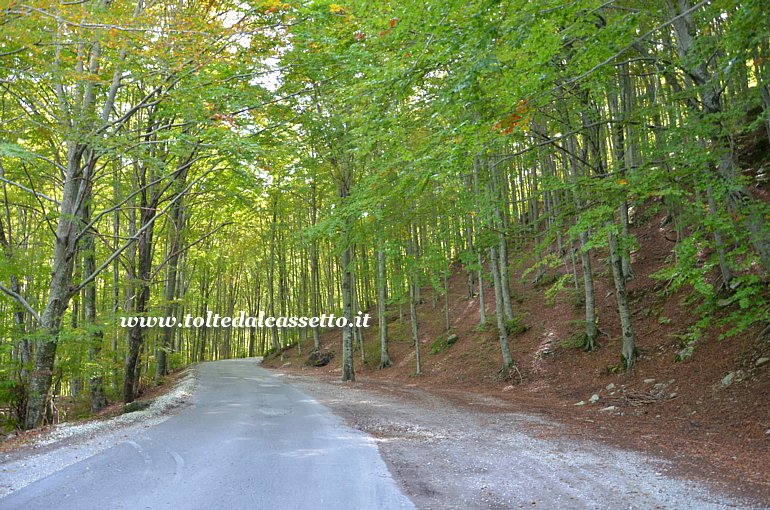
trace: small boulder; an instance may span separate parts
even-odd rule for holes
[[[600,409],[600,411],[613,411],[617,410],[617,407],[615,406],[610,406]]]
[[[583,406],[587,403],[585,401],[581,401],[574,404],[576,406]]]
[[[614,383],[611,383],[606,386],[607,391],[608,390],[614,390],[616,387]]]
[[[721,380],[720,384],[723,389],[729,387],[733,382],[735,378],[735,374],[734,372],[730,372]]]
[[[600,396],[597,394],[595,394],[590,397],[589,401],[593,404],[600,400]]]
[[[755,367],[759,368],[770,363],[770,358],[766,357],[761,357],[755,361]]]
[[[140,411],[149,408],[152,403],[151,400],[137,400],[130,403],[124,405],[122,413],[125,414]]]
[[[655,379],[653,378],[647,378],[649,379],[644,379],[644,384],[651,384],[655,382]]]
[[[327,352],[313,351],[305,362],[305,366],[319,367],[327,366],[334,357],[334,352]]]

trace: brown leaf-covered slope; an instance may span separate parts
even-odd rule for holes
[[[770,363],[759,367],[756,360],[770,356],[770,342],[760,339],[758,329],[721,341],[717,329],[708,330],[687,362],[674,361],[684,332],[697,320],[693,305],[685,304],[686,292],[666,293],[666,282],[651,278],[672,255],[674,233],[658,214],[632,229],[639,243],[632,260],[635,277],[628,286],[640,359],[631,373],[620,372],[620,327],[610,271],[601,255],[594,260],[599,326],[602,332],[599,350],[587,354],[569,342],[581,329],[581,306],[576,306],[573,291],[563,289],[552,304],[544,297],[549,285],[532,286],[532,272],[522,279],[522,270],[532,263],[527,253],[514,262],[511,285],[515,300],[514,312],[529,329],[509,339],[516,366],[511,379],[499,380],[498,371],[502,363],[493,320],[487,328],[478,328],[479,298],[467,299],[466,275],[457,267],[449,285],[451,332],[444,332],[443,295],[434,301],[431,292],[424,290],[424,302],[418,308],[422,354],[422,376],[414,377],[415,357],[410,338],[408,307],[404,306],[402,323],[396,306],[388,311],[392,367],[378,371],[379,352],[377,325],[365,330],[365,363],[361,363],[361,351],[355,352],[358,383],[376,386],[378,381],[395,380],[448,395],[471,393],[495,396],[510,403],[513,408],[547,415],[571,425],[573,432],[674,459],[683,474],[770,497],[770,406],[766,403],[770,390]],[[305,344],[301,358],[293,348],[265,361],[266,366],[316,371],[320,377],[334,378],[340,373],[338,354],[326,367],[310,368],[304,362],[312,345]],[[327,330],[322,337],[322,350],[338,353],[340,349],[340,332]],[[431,353],[432,343],[454,333],[459,340],[435,354]],[[494,314],[494,291],[487,287],[487,314]],[[567,268],[553,268],[544,280],[552,283]],[[721,381],[731,373],[732,381],[726,388]]]

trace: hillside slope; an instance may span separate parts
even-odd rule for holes
[[[443,295],[435,299],[427,289],[418,311],[422,356],[422,376],[414,377],[415,357],[410,338],[408,307],[404,307],[401,321],[398,306],[388,311],[392,367],[378,371],[379,351],[377,324],[365,331],[364,363],[356,351],[356,372],[358,383],[376,387],[382,380],[393,380],[449,395],[468,392],[496,396],[525,411],[549,415],[572,426],[574,433],[674,459],[685,474],[735,487],[736,483],[752,493],[770,497],[770,407],[766,406],[770,388],[770,346],[757,329],[725,340],[718,340],[720,330],[710,329],[699,343],[692,357],[680,363],[674,359],[681,346],[680,337],[697,319],[691,307],[684,303],[685,293],[666,294],[666,282],[650,277],[663,266],[670,255],[675,234],[662,222],[663,216],[654,216],[633,230],[640,246],[632,260],[635,277],[628,286],[640,359],[631,373],[619,371],[620,329],[610,271],[602,257],[594,261],[599,326],[603,333],[598,350],[589,354],[575,347],[571,339],[581,330],[581,307],[575,306],[574,291],[562,290],[551,304],[545,296],[548,285],[533,286],[531,273],[522,279],[522,272],[531,262],[525,254],[513,262],[511,288],[516,299],[514,312],[528,329],[509,338],[517,369],[510,380],[500,380],[496,372],[502,364],[493,319],[485,329],[478,326],[479,298],[467,299],[466,274],[458,269],[449,282],[450,332],[444,332]],[[264,362],[268,366],[315,373],[322,378],[339,377],[339,331],[326,331],[322,337],[322,350],[336,353],[329,366],[310,368],[305,363],[311,345],[303,345],[301,357],[294,347]],[[486,291],[488,316],[494,313],[494,293],[491,287]],[[543,280],[553,282],[565,271],[565,267],[550,270]],[[440,343],[450,334],[459,336],[452,346]]]

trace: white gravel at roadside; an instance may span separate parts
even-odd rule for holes
[[[189,369],[185,375],[178,381],[172,390],[154,399],[150,406],[144,410],[123,414],[110,419],[60,424],[37,437],[31,445],[24,446],[21,450],[4,453],[0,459],[0,497],[4,496],[64,468],[129,439],[141,431],[164,421],[172,415],[170,411],[190,401],[195,389],[196,381],[194,369]]]
[[[382,391],[372,391],[356,385],[325,382],[311,376],[282,373],[288,382],[330,408],[353,426],[374,436],[382,455],[402,489],[420,509],[464,508],[468,510],[524,508],[559,509],[675,509],[708,510],[744,508],[767,508],[752,502],[730,498],[696,482],[675,478],[667,474],[668,463],[651,456],[561,434],[562,425],[542,417],[508,411],[481,396],[468,395],[469,404],[479,405],[479,410],[463,408],[415,388],[390,386]]]

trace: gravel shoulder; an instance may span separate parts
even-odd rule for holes
[[[350,425],[373,436],[389,468],[405,493],[422,509],[468,508],[472,509],[543,508],[713,509],[730,508],[770,508],[757,501],[726,496],[697,482],[673,476],[677,469],[670,462],[644,454],[570,436],[567,427],[543,417],[515,412],[509,403],[490,397],[468,394],[464,403],[405,384],[348,384],[289,371],[276,371],[290,384],[330,408]]]
[[[653,456],[622,449],[571,435],[569,427],[543,416],[518,412],[509,402],[483,395],[428,392],[414,385],[392,382],[345,384],[335,380],[288,371],[272,371],[283,381],[329,408],[347,424],[373,437],[392,475],[404,493],[421,509],[596,508],[675,509],[769,508],[758,501],[727,496],[703,484],[680,477],[676,465]],[[148,409],[105,420],[58,426],[36,438],[35,443],[0,456],[0,498],[10,493],[138,435],[169,418],[192,401],[196,385],[195,370],[191,369],[168,393],[157,398]]]
[[[190,367],[170,390],[154,399],[148,408],[107,419],[72,423],[62,423],[38,434],[28,443],[0,454],[0,498],[65,468],[70,465],[95,455],[106,449],[125,441],[146,429],[165,421],[190,403],[195,391],[196,384],[195,369]]]

